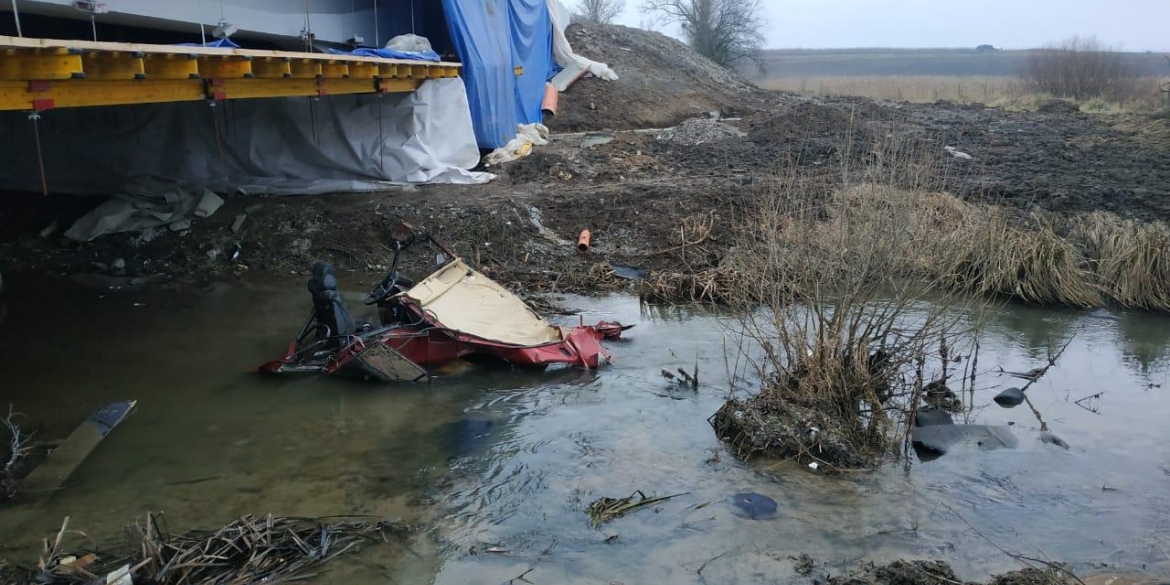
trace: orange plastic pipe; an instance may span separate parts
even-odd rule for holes
[[[559,99],[559,91],[550,83],[546,83],[544,95],[541,108],[543,113],[550,115],[556,115]]]
[[[591,241],[591,234],[590,230],[586,229],[581,232],[579,236],[577,247],[579,252],[586,252],[589,250]]]

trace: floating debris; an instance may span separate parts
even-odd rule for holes
[[[619,499],[603,497],[592,503],[587,510],[594,528],[612,520],[619,518],[637,510],[681,496],[686,493],[659,497],[649,498],[639,489],[628,497]]]
[[[772,498],[753,492],[736,494],[733,498],[733,504],[737,510],[741,512],[743,516],[755,520],[774,519],[778,514],[778,507],[776,502]]]
[[[1006,408],[1012,408],[1023,403],[1026,397],[1021,389],[1014,387],[1010,387],[997,395],[992,399],[999,405]]]

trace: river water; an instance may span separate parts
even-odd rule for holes
[[[47,280],[9,282],[0,329],[0,403],[12,403],[40,426],[39,439],[59,441],[102,402],[136,398],[138,409],[102,442],[59,492],[37,502],[0,508],[0,555],[28,561],[39,539],[56,531],[63,517],[101,543],[150,510],[165,511],[171,529],[215,528],[246,513],[306,516],[368,514],[422,523],[430,528],[406,548],[391,543],[335,563],[320,583],[504,583],[522,574],[532,583],[769,583],[794,578],[791,556],[807,553],[834,575],[863,561],[906,557],[949,560],[963,578],[975,579],[1020,566],[999,549],[1069,562],[1080,571],[1118,570],[1170,575],[1170,379],[1170,319],[1150,315],[1003,307],[981,331],[980,375],[972,421],[1014,425],[1018,449],[951,453],[936,460],[831,478],[790,464],[737,462],[721,447],[706,421],[728,396],[726,354],[736,346],[728,317],[694,308],[650,308],[627,296],[564,300],[591,321],[602,318],[638,324],[625,341],[612,344],[614,366],[597,373],[566,370],[539,374],[476,370],[453,373],[430,386],[387,386],[320,378],[263,378],[253,373],[256,365],[281,353],[310,303],[300,281],[216,285],[201,291],[110,293]],[[1072,335],[1073,340],[1055,368],[1027,394],[1068,451],[1039,441],[1039,423],[1029,408],[1001,409],[989,400],[1003,387],[1021,385],[993,368],[1021,371],[1039,366]],[[625,497],[639,489],[649,495],[685,494],[593,530],[583,509],[599,497]],[[777,518],[756,521],[738,515],[727,499],[746,490],[763,494],[780,504]],[[697,364],[703,384],[697,392],[671,387],[659,372]]]

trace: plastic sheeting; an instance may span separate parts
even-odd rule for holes
[[[420,52],[406,51],[385,48],[381,49],[369,48],[359,48],[351,51],[346,51],[335,49],[329,49],[330,54],[348,55],[366,57],[373,57],[391,59],[401,59],[440,62],[440,58],[438,54],[433,51]]]
[[[207,185],[226,190],[245,189],[254,193],[284,194],[377,189],[393,184],[442,182],[465,183],[486,182],[492,175],[467,171],[480,163],[465,91],[460,79],[427,80],[418,91],[409,94],[332,96],[318,100],[299,98],[229,101],[210,109],[205,102],[55,110],[42,114],[40,131],[49,190],[64,193],[112,193],[135,177],[146,176],[188,185]],[[0,114],[0,129],[7,137],[0,144],[0,155],[7,163],[0,166],[0,181],[9,189],[41,191],[32,124],[22,112]]]
[[[565,31],[571,20],[571,13],[557,0],[547,0],[552,27],[552,46],[555,63],[560,67],[565,69],[576,68],[583,69],[594,76],[607,81],[615,81],[619,79],[618,75],[606,64],[590,60],[575,53],[567,39]]]

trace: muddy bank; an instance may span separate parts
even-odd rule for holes
[[[810,192],[829,192],[891,156],[913,156],[931,190],[951,192],[965,200],[1007,207],[1024,219],[1034,209],[1070,216],[1102,209],[1142,221],[1170,219],[1170,204],[1163,185],[1170,185],[1170,120],[1141,116],[1096,116],[1072,112],[1028,113],[943,105],[928,106],[845,99],[823,100],[776,94],[767,108],[741,118],[686,124],[677,130],[562,133],[528,157],[493,169],[499,179],[485,186],[434,185],[380,193],[278,198],[232,196],[212,218],[194,221],[189,230],[109,235],[81,244],[60,235],[99,200],[9,193],[0,199],[0,272],[38,271],[150,282],[195,281],[212,276],[302,272],[319,257],[362,279],[373,280],[391,256],[384,247],[395,224],[402,219],[427,227],[494,278],[515,289],[558,292],[630,291],[632,283],[612,275],[612,263],[649,270],[662,287],[680,291],[673,300],[719,300],[711,285],[721,277],[736,227],[753,209],[753,200],[777,175],[808,183]],[[595,246],[589,254],[578,254],[572,245],[581,229],[592,230]],[[429,264],[418,257],[411,276],[428,274]],[[949,155],[946,145],[971,158]]]

